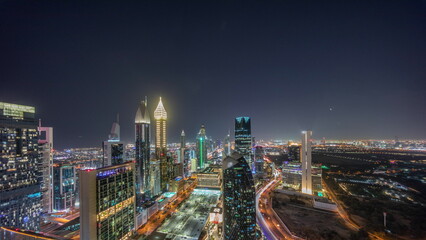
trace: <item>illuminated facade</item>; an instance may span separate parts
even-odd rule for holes
[[[41,175],[39,169],[39,160],[40,156],[38,142],[38,133],[37,124],[35,118],[35,107],[0,102],[0,196],[0,226],[5,226],[33,230],[39,230],[40,214],[42,210]]]
[[[67,211],[73,209],[75,205],[76,195],[76,174],[74,166],[67,165],[53,164],[53,172],[52,176],[53,180],[53,211]]]
[[[137,205],[139,209],[143,201],[143,196],[151,196],[150,189],[151,185],[150,176],[150,130],[151,123],[149,113],[147,106],[147,100],[145,97],[145,101],[141,102],[136,113],[135,120],[135,145],[136,175],[137,181],[136,186],[137,190]]]
[[[156,121],[156,126],[155,137],[156,135],[155,144],[156,156],[160,161],[160,165],[161,187],[162,191],[167,191],[167,186],[170,179],[169,172],[171,167],[167,158],[167,137],[166,133],[167,125],[167,113],[163,105],[161,97],[157,107],[154,112],[154,117]]]
[[[247,162],[241,154],[233,153],[232,155],[225,158],[222,165],[223,177],[223,197],[224,219],[224,240],[252,240],[256,239],[256,223],[255,188],[252,174]]]
[[[42,211],[46,213],[48,212],[52,212],[53,202],[53,181],[52,177],[53,171],[53,127],[42,127],[40,121],[38,129],[39,134],[38,143],[40,147],[41,167],[40,172],[41,170],[42,178],[41,186],[42,196]]]
[[[126,163],[124,164],[101,168],[93,170],[86,170],[80,171],[80,233],[81,239],[130,239],[135,230],[135,214],[136,210],[135,201],[136,197],[135,192],[135,168],[134,163]]]
[[[231,148],[230,133],[228,133],[224,140],[223,145],[223,150],[222,155],[224,159],[226,156],[230,156],[231,152]]]
[[[311,143],[312,131],[303,131],[302,134],[301,158],[302,170],[302,192],[308,194],[312,194],[312,173],[311,166],[312,162]]]
[[[197,136],[196,142],[197,150],[197,160],[198,158],[197,165],[197,169],[203,169],[205,168],[205,164],[207,160],[207,149],[206,142],[207,138],[206,137],[206,132],[204,124],[203,126],[202,124],[199,132]]]
[[[244,156],[244,157],[247,161],[250,167],[251,167],[252,161],[252,149],[251,151],[252,146],[251,125],[251,121],[250,117],[239,117],[235,118],[235,150],[239,153]]]

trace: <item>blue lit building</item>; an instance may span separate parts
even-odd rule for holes
[[[251,166],[252,160],[252,149],[251,151],[252,146],[251,125],[251,121],[250,117],[239,117],[235,118],[235,150],[239,153],[244,156],[250,166]]]
[[[76,193],[76,174],[74,166],[66,165],[54,164],[53,167],[53,211],[66,211],[70,210],[75,207]]]
[[[223,197],[224,219],[224,240],[252,240],[256,239],[256,222],[255,189],[253,177],[247,162],[242,155],[235,152],[230,156],[226,157],[223,161],[222,165],[223,179]]]
[[[37,123],[35,119],[35,107],[0,102],[0,202],[0,226],[5,226],[33,230],[39,230],[40,215],[42,206],[41,182],[42,176],[41,171],[39,171],[40,157],[38,142],[38,134]]]

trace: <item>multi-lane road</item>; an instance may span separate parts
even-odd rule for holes
[[[270,193],[274,190],[280,179],[275,178],[267,184],[262,188],[257,191],[256,198],[256,211],[257,221],[265,237],[269,240],[294,239],[302,239],[293,235],[287,227],[282,221],[277,214],[273,211],[270,197]]]

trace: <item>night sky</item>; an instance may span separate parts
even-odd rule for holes
[[[178,141],[181,129],[186,130],[188,141],[193,140],[203,122],[206,126],[207,135],[222,139],[233,126],[233,117],[243,115],[252,117],[252,131],[256,139],[299,139],[301,130],[312,129],[316,139],[383,138],[426,139],[426,1],[357,1],[326,1],[322,3],[297,1],[140,1],[108,3],[98,1],[0,1],[0,101],[34,105],[44,125],[54,127],[55,148],[101,146],[101,141],[106,140],[115,116],[119,111],[122,140],[131,142],[134,138],[134,119],[139,101],[147,94],[152,116],[160,95],[169,114],[169,141]]]

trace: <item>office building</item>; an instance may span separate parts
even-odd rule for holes
[[[302,192],[308,194],[312,194],[312,172],[311,168],[312,160],[311,147],[311,143],[312,131],[303,131],[302,134],[301,156],[302,180]]]
[[[287,149],[288,151],[288,160],[291,161],[300,161],[300,151],[301,149],[299,145],[291,144],[293,145],[289,145]]]
[[[114,165],[122,164],[124,161],[124,143],[120,141],[120,128],[118,114],[117,116],[117,120],[113,124],[109,136],[108,140],[103,142],[103,167]]]
[[[155,144],[156,158],[160,161],[160,165],[161,187],[162,191],[167,191],[167,186],[170,179],[171,179],[169,175],[169,170],[171,166],[167,163],[171,162],[167,160],[167,154],[167,113],[163,105],[161,97],[160,96],[160,100],[154,112],[154,116],[156,123],[155,140]]]
[[[53,181],[53,211],[57,212],[68,211],[73,209],[75,205],[76,197],[76,180],[77,182],[75,169],[72,165],[58,164],[53,164],[53,176],[52,174]]]
[[[151,194],[153,197],[158,195],[161,194],[161,178],[160,161],[155,159],[151,161],[151,171],[150,176],[151,178],[150,183],[151,181],[151,186],[150,191],[151,189]]]
[[[238,117],[236,118],[235,119],[235,150],[239,153],[244,156],[244,157],[247,161],[250,167],[252,167],[252,146],[251,125],[251,121],[250,117]]]
[[[256,223],[255,188],[253,178],[249,165],[242,155],[234,152],[231,156],[226,157],[223,161],[222,169],[223,173],[223,197],[224,219],[224,239],[229,240],[254,240],[256,237]]]
[[[209,165],[211,166],[204,168],[201,172],[197,173],[198,185],[199,188],[220,189],[221,189],[222,183],[222,169],[220,165]]]
[[[207,158],[206,133],[205,126],[203,125],[202,124],[199,132],[197,136],[196,142],[197,152],[197,160],[198,158],[197,165],[197,169],[204,169],[207,159]]]
[[[0,102],[0,143],[0,180],[0,226],[5,226],[33,230],[39,230],[40,215],[42,205],[41,180],[41,174],[39,170],[40,153],[38,143],[38,135],[37,122],[35,119],[35,107]]]
[[[40,170],[42,175],[41,189],[42,195],[42,210],[44,213],[48,213],[52,212],[53,202],[53,184],[52,180],[53,168],[53,127],[41,127],[41,121],[39,121],[39,125],[38,130],[39,134],[38,143],[40,148],[41,166]]]
[[[80,239],[130,239],[135,230],[135,215],[136,211],[135,198],[135,168],[134,163],[124,163],[124,164],[95,169],[80,171]]]
[[[135,118],[135,150],[136,172],[136,180],[137,204],[138,210],[141,206],[141,205],[146,197],[150,197],[151,193],[150,192],[150,172],[151,174],[150,165],[150,129],[151,123],[149,113],[147,106],[147,98],[145,98],[145,101],[141,101],[137,110]]]

